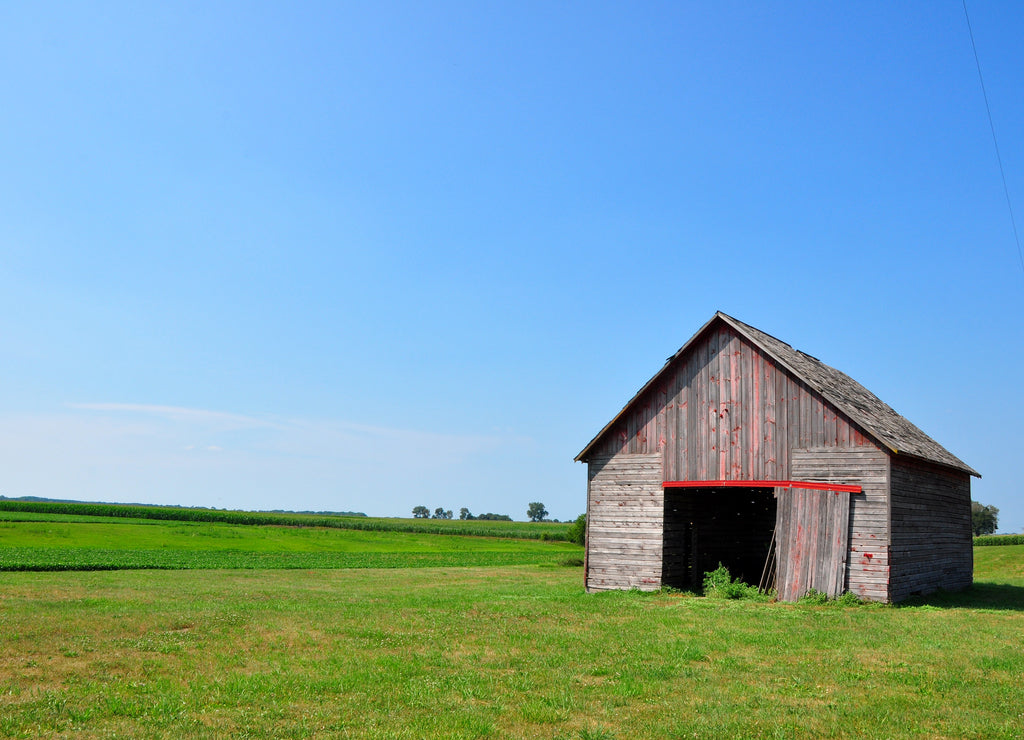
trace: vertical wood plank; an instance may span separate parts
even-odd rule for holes
[[[763,480],[774,480],[781,479],[777,471],[777,446],[775,438],[776,432],[776,396],[775,371],[773,363],[766,358],[762,357],[762,364],[764,368],[764,374],[763,391],[765,395],[764,399],[763,450]]]
[[[763,432],[763,416],[761,412],[761,397],[760,390],[762,381],[763,371],[759,356],[754,352],[752,347],[744,344],[744,350],[747,386],[748,390],[747,399],[747,413],[745,417],[745,431],[748,442],[748,452],[745,468],[745,476],[749,479],[763,479],[761,461],[761,447]]]
[[[709,338],[708,357],[707,414],[706,440],[702,440],[706,446],[704,479],[716,479],[719,474],[719,451],[717,441],[718,431],[719,374],[718,332],[712,332]]]
[[[692,369],[693,361],[692,355],[684,361],[683,370],[677,377],[677,387],[675,393],[677,408],[677,449],[673,452],[676,460],[676,467],[681,479],[688,479],[688,467],[686,462],[689,454],[688,450],[692,442],[689,436],[688,425],[690,377],[692,379]]]
[[[827,445],[825,433],[825,411],[822,399],[815,393],[808,391],[811,398],[811,436],[809,437],[807,446]]]
[[[732,480],[750,479],[748,472],[750,468],[748,462],[750,446],[749,439],[749,408],[748,396],[750,383],[746,381],[751,371],[744,357],[743,344],[738,337],[734,340],[733,355],[734,360],[733,375],[734,417],[732,421],[731,442],[733,446],[731,458],[732,462]]]
[[[724,459],[725,475],[727,480],[737,479],[737,457],[740,452],[737,437],[741,416],[740,399],[739,372],[736,351],[740,340],[734,335],[730,335],[727,347],[728,372],[729,378],[724,403],[725,423],[723,427],[726,454]]]
[[[711,411],[709,418],[711,426],[709,430],[709,476],[714,479],[721,478],[722,448],[720,437],[721,416],[722,367],[720,344],[716,344],[714,358],[712,366],[713,376],[709,388],[709,404]]]
[[[701,343],[697,351],[698,364],[696,382],[692,396],[693,422],[693,451],[691,461],[691,475],[690,480],[707,480],[707,462],[708,456],[707,433],[710,366],[709,354],[710,348],[710,335],[707,341]]]

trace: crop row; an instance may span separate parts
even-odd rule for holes
[[[556,563],[561,554],[539,552],[477,551],[418,553],[414,552],[398,553],[363,552],[351,553],[323,552],[297,552],[279,553],[228,551],[130,550],[74,548],[0,547],[0,571],[81,571],[147,569],[168,570],[224,569],[355,569],[378,568],[383,569],[449,567],[493,567]]]
[[[548,540],[565,540],[570,523],[542,523],[385,518],[354,517],[263,512],[232,511],[200,508],[66,502],[35,502],[4,500],[0,502],[0,510],[46,514],[220,523],[237,525],[319,527],[367,531],[382,531]]]
[[[1024,535],[1018,534],[1013,534],[1009,535],[987,535],[974,537],[974,546],[995,546],[1018,545],[1024,544]]]

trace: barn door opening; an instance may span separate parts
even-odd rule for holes
[[[702,586],[704,574],[723,564],[729,569],[731,575],[751,585],[758,585],[769,553],[776,520],[776,501],[773,488],[717,487],[699,488],[665,488],[662,575],[662,585],[689,590],[699,590]]]
[[[778,599],[786,601],[795,601],[812,589],[834,598],[844,592],[848,544],[849,492],[843,491],[794,488],[777,488],[776,550]]]

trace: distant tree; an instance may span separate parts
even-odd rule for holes
[[[453,515],[452,511],[443,509],[443,507],[439,507],[435,509],[432,519],[452,519]]]
[[[476,519],[483,521],[513,521],[509,515],[501,514],[486,513],[477,516]]]
[[[544,521],[545,518],[549,513],[541,502],[531,502],[528,507],[527,514],[529,521],[534,522]]]
[[[419,505],[421,506],[416,506],[412,509],[412,513],[414,518],[429,518],[430,514],[429,509],[425,506]]]
[[[993,506],[987,506],[972,500],[971,504],[972,524],[972,529],[974,536],[976,536],[995,533],[998,525],[998,517],[999,509]]]
[[[566,539],[570,542],[580,545],[583,545],[585,541],[586,521],[586,513],[579,515],[574,522],[569,528],[566,533]]]
[[[475,517],[471,514],[469,509],[467,507],[461,507],[460,512],[459,520],[473,520]]]

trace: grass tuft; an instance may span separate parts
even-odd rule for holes
[[[600,729],[581,729],[578,733],[578,740],[615,740],[615,735],[608,730]]]

